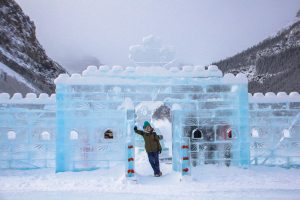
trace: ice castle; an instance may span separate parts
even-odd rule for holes
[[[108,168],[119,163],[124,164],[127,176],[134,176],[135,144],[136,136],[133,131],[133,127],[136,123],[135,107],[142,102],[162,102],[171,109],[172,120],[172,145],[173,169],[185,175],[191,174],[194,167],[210,164],[247,167],[251,164],[260,165],[278,165],[288,167],[300,167],[300,153],[299,149],[300,139],[300,95],[294,92],[289,95],[281,92],[276,95],[272,93],[263,94],[259,93],[252,95],[247,92],[248,82],[246,76],[242,75],[223,74],[216,66],[210,66],[206,68],[198,66],[185,66],[181,69],[175,68],[168,69],[161,67],[126,67],[116,66],[112,67],[104,66],[98,67],[90,66],[81,74],[62,74],[55,80],[56,86],[56,95],[39,94],[38,98],[35,94],[29,93],[24,98],[19,94],[15,94],[11,97],[5,93],[0,94],[0,156],[0,167],[14,169],[55,168],[57,172],[70,171],[90,170],[102,168]]]
[[[193,168],[205,165],[238,166],[246,168],[251,165],[259,165],[293,167],[300,167],[300,95],[296,92],[292,92],[288,96],[285,92],[248,95],[248,81],[246,76],[242,74],[223,74],[216,66],[212,65],[207,67],[199,66],[165,67],[174,58],[171,50],[163,50],[166,54],[152,62],[157,53],[163,51],[161,46],[150,38],[146,38],[143,45],[131,48],[131,52],[137,52],[141,47],[144,53],[146,48],[152,56],[147,53],[148,62],[144,62],[143,55],[137,53],[133,58],[144,64],[138,67],[108,66],[90,66],[80,74],[61,74],[55,81],[57,93],[52,95],[28,93],[24,98],[21,94],[15,94],[11,97],[5,93],[0,93],[0,169],[22,169],[55,168],[56,172],[106,169],[119,164],[123,165],[126,176],[131,177],[135,175],[135,150],[141,138],[133,132],[134,125],[140,126],[144,119],[151,119],[152,113],[146,112],[137,113],[137,107],[146,101],[149,105],[159,102],[171,110],[172,138],[172,160],[173,170],[185,175],[193,175]],[[162,64],[153,68],[152,64]]]

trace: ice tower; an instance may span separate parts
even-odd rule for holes
[[[202,71],[202,76],[188,79],[187,84],[182,86],[172,86],[176,88],[175,93],[184,93],[187,98],[184,102],[179,101],[172,108],[173,147],[173,169],[180,172],[184,175],[192,175],[192,168],[207,164],[214,164],[228,166],[237,166],[248,167],[250,158],[249,151],[248,120],[248,103],[247,92],[248,82],[246,77],[240,73],[236,76],[227,73],[223,78],[221,73],[216,66],[210,66],[208,70]]]
[[[74,74],[70,77],[67,75],[60,75],[56,81],[57,124],[56,151],[56,172],[71,171],[90,170],[100,168],[108,168],[116,164],[125,162],[129,177],[134,171],[134,154],[132,140],[132,132],[134,124],[134,106],[129,98],[123,98],[121,87],[105,83],[105,80],[96,75],[102,71],[106,71],[106,67],[102,67],[100,71],[95,67],[90,67],[81,74]]]

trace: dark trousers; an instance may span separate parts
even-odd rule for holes
[[[157,152],[148,152],[147,155],[148,153],[148,158],[152,168],[153,168],[154,172],[154,174],[158,174],[160,173],[159,160],[159,153]]]

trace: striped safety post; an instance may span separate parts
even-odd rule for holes
[[[191,170],[190,169],[190,158],[189,153],[190,153],[189,151],[190,147],[189,149],[189,144],[185,143],[183,145],[182,143],[181,149],[181,153],[182,173],[181,171],[182,176],[190,175]]]
[[[134,166],[134,154],[135,156],[134,152],[135,148],[134,150],[134,145],[130,144],[128,144],[127,147],[127,177],[134,177],[135,173]]]

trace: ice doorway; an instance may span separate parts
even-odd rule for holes
[[[159,156],[160,160],[161,168],[163,168],[164,173],[169,173],[165,171],[167,168],[167,171],[171,170],[172,160],[172,126],[171,107],[162,101],[145,101],[138,103],[135,107],[135,124],[139,129],[143,129],[143,125],[145,121],[148,121],[154,129],[157,134],[162,137],[160,143],[162,147],[162,151]],[[148,158],[144,147],[145,143],[141,135],[136,134],[135,136],[136,170],[141,174],[146,174],[151,172],[151,168],[148,162]],[[170,165],[166,168],[165,165]],[[141,170],[147,170],[145,171],[140,171]]]

